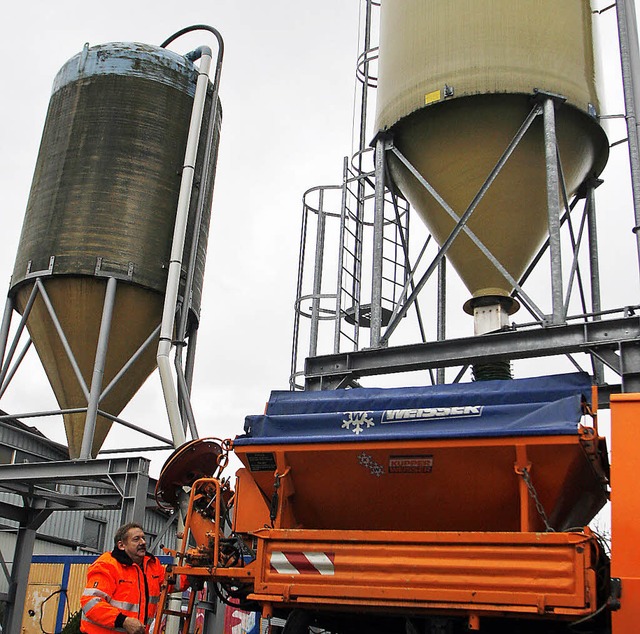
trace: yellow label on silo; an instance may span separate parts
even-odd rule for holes
[[[428,105],[435,102],[440,101],[442,97],[441,94],[441,90],[437,90],[433,91],[425,95],[425,105]]]

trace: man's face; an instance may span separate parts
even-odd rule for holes
[[[144,556],[146,553],[146,540],[143,530],[139,528],[132,528],[127,533],[126,538],[118,543],[118,548],[125,551],[125,552],[134,562],[139,564],[142,563]]]

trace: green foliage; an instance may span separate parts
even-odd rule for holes
[[[80,634],[81,609],[71,615],[68,621],[59,634]]]

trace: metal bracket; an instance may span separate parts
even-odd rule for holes
[[[619,578],[610,578],[610,595],[607,604],[611,611],[618,611],[621,607],[622,585],[622,580]]]
[[[541,103],[548,99],[552,99],[556,107],[564,103],[567,99],[565,96],[555,93],[548,92],[534,87],[533,94],[533,99],[535,103]]]
[[[31,260],[28,261],[26,269],[26,273],[24,279],[31,279],[37,277],[52,275],[54,267],[56,256],[52,255],[49,260],[48,268],[35,271],[32,271],[33,261]]]

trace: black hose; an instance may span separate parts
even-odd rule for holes
[[[186,27],[178,31],[165,40],[160,46],[160,48],[165,48],[174,41],[183,35],[195,31],[203,30],[212,33],[218,41],[221,53],[220,57],[222,57],[223,45],[222,39],[219,32],[212,26],[201,24]]]
[[[254,611],[258,608],[258,604],[254,601],[248,600],[246,598],[249,586],[246,585],[235,593],[222,585],[216,583],[213,587],[215,593],[219,600],[226,605],[241,609],[248,611]]]
[[[69,601],[66,588],[62,588],[53,592],[45,599],[44,599],[40,605],[39,625],[43,634],[60,634],[57,632],[50,633],[45,630],[43,625],[44,607],[45,603],[51,599],[58,594],[64,597],[67,614],[67,621],[71,621],[71,615],[70,610]]]

